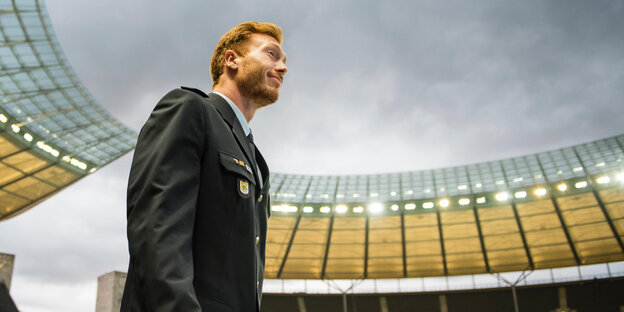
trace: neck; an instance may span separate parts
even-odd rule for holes
[[[257,109],[257,107],[253,101],[249,99],[242,95],[238,87],[232,82],[228,81],[226,82],[220,83],[213,87],[213,91],[215,91],[225,95],[233,102],[242,113],[247,121],[249,123],[253,118]]]

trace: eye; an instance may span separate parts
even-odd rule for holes
[[[269,51],[267,52],[271,57],[275,57],[275,53],[273,51]]]

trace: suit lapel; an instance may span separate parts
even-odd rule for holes
[[[257,168],[252,164],[251,150],[249,142],[239,121],[234,112],[228,103],[220,96],[211,92],[207,97],[209,101],[215,107],[222,117],[229,125],[236,139],[239,146],[243,151],[250,165],[254,174],[255,178],[259,180],[257,172]],[[266,168],[266,164],[262,158],[263,163]],[[262,178],[265,178],[264,174]]]
[[[258,166],[262,174],[263,181],[262,182],[263,190],[268,187],[269,179],[269,175],[270,175],[268,166],[262,155],[256,145],[256,160],[258,164]]]

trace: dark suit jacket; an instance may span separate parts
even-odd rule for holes
[[[121,311],[258,311],[261,298],[265,253],[265,243],[269,210],[269,170],[261,154],[256,150],[256,159],[264,181],[260,189],[256,166],[250,161],[251,149],[239,121],[227,102],[217,94],[207,95],[195,88],[174,89],[161,99],[140,132],[130,172],[127,203],[128,234],[130,261]]]

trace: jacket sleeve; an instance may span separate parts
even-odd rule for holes
[[[140,132],[131,167],[128,188],[128,224],[127,229],[131,266],[135,269],[137,286],[144,302],[150,311],[201,311],[193,286],[194,269],[192,247],[195,213],[200,182],[201,162],[204,145],[204,115],[200,96],[177,88],[161,99]]]

